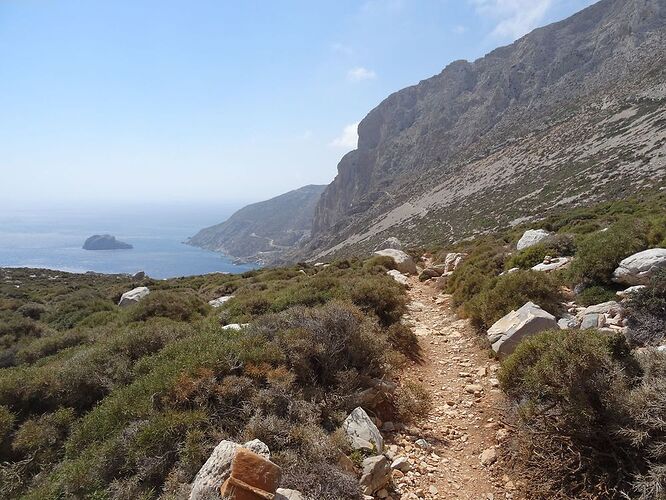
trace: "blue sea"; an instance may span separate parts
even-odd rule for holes
[[[6,208],[0,210],[0,267],[21,267],[44,268],[80,273],[91,271],[103,273],[133,273],[144,270],[150,277],[159,279],[219,272],[239,273],[255,268],[251,265],[235,265],[231,259],[221,254],[192,247],[183,243],[202,228],[224,221],[239,207],[230,205],[168,206],[145,206],[94,207],[85,206],[30,208]],[[111,234],[121,241],[132,244],[134,248],[130,250],[89,251],[81,249],[84,242],[92,234]]]

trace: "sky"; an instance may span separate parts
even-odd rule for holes
[[[0,0],[0,204],[22,207],[60,203],[170,203],[211,202],[237,203],[262,200],[307,184],[327,184],[334,178],[338,159],[356,146],[356,124],[389,94],[440,72],[448,63],[460,59],[472,60],[541,26],[566,17],[595,2],[591,0],[240,0]]]

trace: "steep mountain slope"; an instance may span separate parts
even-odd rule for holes
[[[368,249],[387,236],[396,235],[413,244],[449,241],[569,206],[625,196],[648,186],[660,186],[666,174],[666,0],[603,0],[568,19],[536,30],[509,46],[498,49],[474,62],[456,61],[438,75],[389,96],[360,123],[358,149],[347,154],[338,164],[338,175],[323,194],[315,210],[312,239],[296,256],[322,257]]]
[[[241,259],[264,262],[273,262],[283,253],[297,245],[310,235],[315,206],[325,186],[309,185],[265,201],[249,205],[236,212],[225,222],[202,230],[187,241],[191,245],[222,252]]]

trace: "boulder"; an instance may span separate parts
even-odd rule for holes
[[[386,457],[382,455],[369,457],[363,460],[362,465],[362,474],[359,483],[361,487],[363,494],[368,495],[372,495],[389,484],[391,479],[391,467]]]
[[[415,263],[411,256],[400,250],[388,248],[375,252],[375,255],[390,257],[392,258],[398,271],[404,274],[416,274],[417,271]]]
[[[493,350],[501,356],[506,356],[512,353],[520,341],[524,338],[546,330],[555,330],[559,329],[555,317],[532,302],[528,302],[516,311],[512,311],[492,325],[487,334]]]
[[[446,255],[443,266],[443,272],[440,274],[451,273],[456,270],[459,265],[464,261],[468,254],[464,253],[457,253],[453,252]]]
[[[389,237],[377,247],[378,250],[385,249],[390,249],[403,250],[403,245],[400,240],[395,237]]]
[[[600,319],[603,315],[596,313],[591,313],[584,316],[580,324],[580,329],[584,330],[589,329],[595,329],[599,327],[599,323]]]
[[[229,324],[222,327],[222,330],[233,330],[237,331],[241,330],[246,327],[250,325],[246,323],[247,324]]]
[[[118,304],[121,307],[127,307],[135,304],[148,295],[151,291],[146,287],[137,287],[123,294]]]
[[[618,302],[614,301],[605,302],[587,307],[581,311],[578,315],[579,319],[587,315],[592,314],[609,314],[613,316],[617,315],[622,314],[623,308]]]
[[[189,499],[192,500],[206,500],[221,499],[220,490],[223,483],[227,480],[231,473],[231,466],[234,458],[240,448],[245,448],[267,459],[271,458],[268,447],[262,442],[256,439],[241,446],[234,442],[223,440],[216,447],[208,459],[198,472],[194,479]]]
[[[409,281],[407,277],[399,271],[397,270],[390,270],[386,272],[390,276],[397,282],[403,285],[408,286],[409,286]]]
[[[139,280],[143,279],[146,277],[146,273],[143,271],[139,271],[130,276],[133,278],[131,279]]]
[[[618,267],[614,272],[613,277],[613,281],[630,286],[637,285],[645,285],[649,284],[651,278],[659,269],[666,268],[666,249],[660,248],[656,248],[637,253],[630,256],[621,261]]]
[[[342,427],[352,448],[356,450],[360,449],[382,453],[384,443],[383,438],[379,430],[367,414],[361,407],[356,407],[350,414],[343,423]]]
[[[440,277],[442,273],[438,270],[434,268],[427,268],[423,270],[419,276],[420,281],[425,281],[429,279]]]
[[[296,490],[282,488],[278,488],[275,495],[274,500],[306,500],[302,493]]]
[[[616,292],[616,295],[622,299],[630,298],[631,296],[632,295],[643,290],[648,287],[645,286],[647,285],[637,285],[628,288],[624,290]]]
[[[544,260],[544,262],[536,265],[531,268],[533,271],[542,272],[550,272],[566,268],[570,263],[572,259],[571,257],[561,257],[559,258],[548,258]]]
[[[214,308],[219,308],[232,298],[234,297],[232,296],[224,296],[212,300],[207,303]]]
[[[535,245],[539,243],[547,238],[552,234],[547,231],[542,229],[538,229],[536,230],[528,230],[524,233],[520,239],[517,244],[517,249],[520,251]]]

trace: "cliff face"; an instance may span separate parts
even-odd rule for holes
[[[664,178],[665,126],[666,0],[602,0],[568,19],[536,30],[507,47],[500,48],[475,62],[455,61],[438,75],[389,96],[360,123],[358,148],[339,161],[337,178],[325,190],[314,212],[313,237],[300,255],[320,257],[369,247],[389,235],[397,235],[412,243],[455,239],[563,206],[596,202],[604,198],[625,196],[650,184],[658,184]]]
[[[222,252],[244,260],[272,263],[280,259],[281,255],[297,246],[310,236],[314,209],[325,186],[309,185],[266,201],[249,205],[236,212],[226,222],[201,230],[187,242],[191,245]]]

